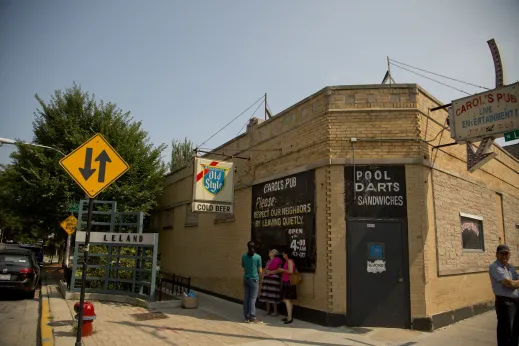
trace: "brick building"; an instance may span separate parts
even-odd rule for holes
[[[498,146],[494,146],[497,157],[473,173],[467,172],[465,145],[436,146],[453,143],[446,125],[447,114],[444,110],[429,112],[441,103],[416,84],[393,84],[326,87],[266,121],[253,119],[244,133],[216,149],[214,153],[232,156],[236,166],[234,216],[191,213],[193,165],[169,174],[152,226],[160,233],[161,270],[190,277],[195,288],[235,300],[242,300],[242,270],[239,257],[246,251],[246,242],[253,238],[264,257],[268,248],[291,245],[303,280],[299,288],[294,317],[326,325],[388,326],[432,330],[492,308],[493,297],[487,271],[499,243],[507,242],[512,248],[512,263],[518,259],[519,189],[519,161]],[[276,206],[261,202],[275,196]],[[223,156],[210,154],[208,158],[223,160]]]

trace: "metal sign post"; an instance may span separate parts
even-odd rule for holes
[[[498,155],[490,151],[496,137],[490,136],[483,139],[475,152],[472,143],[467,140],[466,146],[467,150],[467,170],[471,173]],[[502,65],[498,47],[494,39],[490,39],[487,43],[491,51],[494,63],[495,70],[496,88],[502,87],[504,84],[504,77]]]
[[[65,170],[85,192],[89,198],[89,204],[87,220],[87,228],[84,247],[84,256],[81,287],[76,346],[81,346],[83,313],[84,313],[84,301],[87,266],[94,200],[95,197],[124,174],[130,167],[101,134],[96,134],[91,138],[60,161],[60,164]],[[63,227],[67,230],[69,227]]]
[[[84,311],[85,289],[86,276],[88,259],[89,251],[89,245],[92,220],[93,206],[94,198],[89,198],[88,214],[87,219],[87,226],[85,239],[84,250],[84,255],[82,273],[82,277],[80,297],[80,307],[78,317],[78,325],[75,346],[82,346],[82,327],[83,317]]]

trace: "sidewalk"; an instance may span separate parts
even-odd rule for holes
[[[231,345],[263,346],[290,345],[323,346],[356,345],[372,346],[385,345],[413,346],[418,345],[449,345],[472,346],[495,345],[495,313],[490,312],[431,333],[424,333],[408,330],[377,328],[328,328],[296,320],[289,327],[283,324],[280,317],[264,317],[264,324],[249,324],[242,322],[242,309],[240,305],[199,293],[199,309],[184,309],[177,307],[163,307],[149,309],[118,303],[93,301],[97,317],[94,323],[95,333],[91,336],[83,339],[83,345],[88,346],[129,345],[136,346],[145,345],[198,346]],[[73,345],[75,341],[75,333],[72,328],[74,301],[64,301],[54,283],[50,280],[47,285],[51,314],[55,318],[50,324],[54,329],[56,345]],[[259,316],[263,315],[264,311],[258,310]]]

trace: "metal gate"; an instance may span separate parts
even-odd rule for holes
[[[85,292],[96,293],[103,293],[136,296],[141,296],[154,301],[157,262],[158,242],[158,237],[155,237],[154,244],[150,245],[113,244],[109,243],[90,242],[85,287]],[[95,200],[94,204],[91,233],[100,232],[142,234],[144,217],[143,212],[117,212],[117,201],[99,201]],[[80,292],[84,242],[76,241],[74,247],[74,256],[70,292]],[[79,206],[77,231],[85,231],[87,223],[88,200],[81,200]]]

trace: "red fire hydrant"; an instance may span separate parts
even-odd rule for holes
[[[81,333],[82,337],[90,336],[93,331],[93,320],[95,320],[96,316],[93,304],[91,302],[85,301],[83,307],[83,317],[81,329]],[[78,301],[74,306],[74,310],[77,314],[74,319],[79,320],[79,310],[80,304]]]

